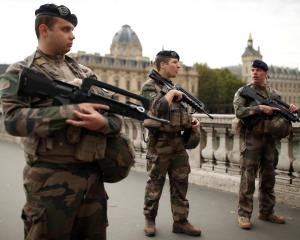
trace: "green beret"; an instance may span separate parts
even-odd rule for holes
[[[58,6],[54,4],[43,4],[45,5],[41,5],[35,12],[36,17],[44,15],[47,16],[51,16],[58,17],[70,22],[76,27],[78,20],[77,22],[77,18],[75,14],[71,14],[71,12],[66,6],[62,5]]]
[[[178,53],[177,53],[174,51],[168,50],[165,50],[158,52],[156,56],[156,57],[165,58],[176,58],[178,61],[180,57],[179,57]]]

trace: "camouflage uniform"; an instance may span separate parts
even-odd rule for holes
[[[23,67],[29,67],[38,70],[50,78],[70,82],[76,78],[95,77],[91,70],[77,63],[67,56],[58,56],[54,58],[50,58],[38,50],[23,61],[10,66],[1,78],[0,86],[4,116],[4,122],[6,129],[11,135],[23,137],[24,149],[27,164],[24,169],[24,187],[26,195],[26,203],[23,209],[22,216],[24,222],[26,239],[106,239],[107,215],[107,195],[105,191],[103,181],[96,160],[103,158],[105,149],[103,144],[106,134],[119,133],[121,126],[121,120],[115,116],[107,114],[109,125],[101,132],[95,132],[65,124],[66,119],[75,119],[74,110],[78,109],[78,105],[53,106],[53,99],[43,99],[36,97],[21,97],[16,95],[19,73]],[[100,94],[105,94],[101,89],[94,89]]]
[[[255,121],[252,127],[246,127],[240,120],[242,140],[241,165],[241,177],[239,197],[238,215],[250,218],[253,210],[253,196],[255,189],[255,180],[258,170],[259,174],[259,213],[266,216],[273,214],[275,202],[274,188],[275,182],[275,168],[278,162],[278,152],[276,148],[276,142],[279,138],[272,134],[272,133],[280,130],[274,128],[272,124],[274,120],[267,119],[255,102],[240,96],[241,88],[236,93],[233,102],[236,116],[238,119],[242,119],[254,117],[251,121]],[[247,85],[254,88],[257,92],[266,97],[271,97],[278,94],[267,86],[262,87],[252,84]]]
[[[142,90],[142,95],[150,100],[152,105],[151,111],[153,115],[170,120],[171,124],[160,125],[156,122],[152,123],[145,121],[145,126],[150,127],[148,151],[147,156],[148,161],[149,179],[147,182],[144,203],[144,214],[147,219],[155,219],[158,209],[159,202],[167,174],[168,173],[170,183],[171,207],[174,221],[186,221],[189,211],[189,203],[186,197],[188,186],[188,176],[190,172],[190,167],[186,147],[181,135],[181,131],[187,131],[191,130],[191,117],[183,103],[173,102],[169,108],[168,103],[161,93],[161,88],[156,84],[154,80],[150,78],[144,83]],[[199,142],[199,135],[197,130],[192,130],[192,135],[197,137]]]

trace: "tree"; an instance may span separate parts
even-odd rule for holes
[[[199,86],[198,93],[199,97],[206,105],[208,110],[212,113],[233,113],[232,103],[234,95],[238,88],[240,88],[244,83],[236,76],[231,73],[227,68],[213,69],[209,68],[206,64],[195,64],[195,66],[199,76]]]

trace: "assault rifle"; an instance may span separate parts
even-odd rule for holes
[[[151,116],[146,113],[149,109],[150,104],[149,100],[141,96],[132,93],[95,79],[87,78],[83,79],[80,87],[67,83],[58,80],[50,79],[40,72],[29,68],[24,68],[20,76],[18,88],[18,95],[23,96],[35,96],[43,98],[50,98],[54,99],[54,105],[62,105],[87,102],[92,103],[101,103],[109,106],[109,112],[117,114],[142,121],[146,119],[152,119],[164,123],[168,123],[170,121],[152,116]],[[93,93],[90,89],[94,86],[106,89],[140,101],[142,105],[122,103],[110,98]]]
[[[294,122],[300,122],[299,115],[298,117],[298,112],[293,113],[289,111],[289,109],[290,105],[280,100],[279,97],[271,97],[267,98],[262,95],[249,86],[245,86],[240,93],[240,96],[250,99],[254,100],[257,104],[258,105],[266,105],[272,107],[274,107],[280,109],[276,111],[276,112],[289,121]]]
[[[205,110],[205,106],[203,102],[202,102],[198,99],[185,90],[178,84],[175,85],[171,83],[171,82],[159,75],[159,73],[154,70],[153,69],[149,75],[149,77],[157,81],[158,83],[162,88],[162,92],[165,94],[169,91],[173,89],[180,91],[184,94],[181,96],[183,96],[181,101],[184,102],[190,106],[197,112],[201,113],[202,112],[212,119],[214,118]]]

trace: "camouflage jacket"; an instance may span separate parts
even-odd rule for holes
[[[27,97],[17,96],[16,92],[17,88],[20,71],[25,67],[29,67],[38,70],[50,78],[68,82],[70,83],[76,79],[82,79],[87,77],[96,78],[95,74],[89,69],[79,64],[71,58],[67,56],[58,56],[54,59],[49,57],[38,50],[22,61],[12,64],[0,78],[0,90],[4,119],[4,124],[7,131],[11,135],[23,137],[24,148],[28,164],[36,160],[62,163],[66,162],[91,161],[103,157],[105,148],[105,135],[119,132],[121,128],[121,120],[116,116],[109,114],[106,115],[109,125],[101,132],[90,132],[85,129],[75,127],[65,124],[66,119],[75,119],[74,110],[79,109],[77,104],[58,106],[53,106],[53,99],[43,99],[36,97]],[[102,94],[106,93],[98,88],[97,93]]]
[[[242,91],[243,87],[241,87],[235,94],[233,102],[236,117],[240,120],[239,125],[240,130],[243,132],[247,131],[248,132],[255,135],[265,135],[263,134],[271,135],[275,137],[280,138],[287,136],[290,132],[291,128],[291,123],[287,121],[282,117],[278,116],[279,115],[268,116],[262,112],[259,108],[257,104],[254,100],[246,99],[240,96],[240,92]],[[267,98],[272,97],[281,97],[276,90],[272,89],[267,85],[262,87],[251,83],[246,86],[254,88],[256,92]],[[250,120],[251,125],[245,123],[245,119]]]
[[[162,124],[158,122],[150,120],[145,120],[143,125],[153,130],[149,133],[149,150],[154,147],[156,153],[166,154],[178,151],[185,150],[186,148],[194,148],[195,142],[194,138],[198,141],[200,137],[199,129],[191,129],[192,123],[192,119],[191,115],[188,111],[188,107],[184,103],[180,102],[172,102],[170,107],[161,90],[161,86],[158,85],[154,79],[150,78],[142,85],[142,96],[143,96],[150,100],[151,104],[150,111],[152,115],[162,118],[170,120],[170,124]],[[182,138],[178,138],[172,133],[177,133],[181,134],[182,130],[184,132],[189,132],[187,140],[182,142]],[[190,147],[186,145],[187,142],[192,143]],[[165,144],[170,145],[166,148]],[[163,138],[160,136],[164,136]]]
[[[238,90],[235,94],[233,102],[236,118],[241,119],[257,114],[261,114],[262,113],[259,108],[255,101],[250,101],[240,96],[240,92],[242,91],[243,87],[242,87],[238,89]],[[258,93],[262,94],[264,97],[268,97],[276,95],[278,95],[276,92],[269,87],[260,87],[251,83],[246,86],[248,86],[255,89]]]

